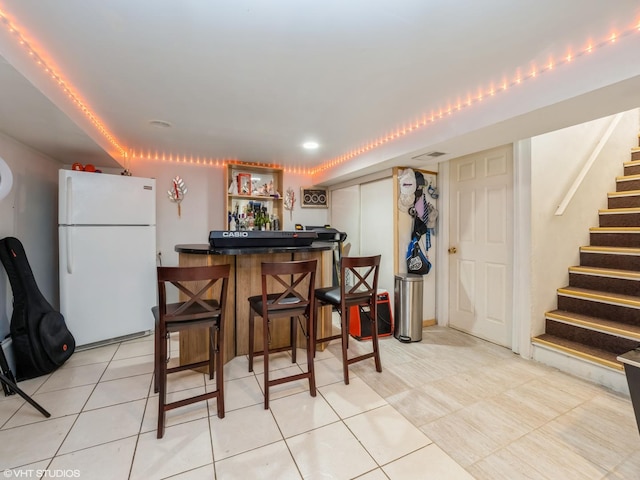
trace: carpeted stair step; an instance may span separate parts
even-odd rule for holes
[[[607,206],[611,209],[618,208],[625,208],[640,207],[640,190],[630,190],[632,191],[620,192],[610,192],[608,195],[608,202]]]
[[[619,322],[562,310],[556,310],[545,313],[545,319],[547,323],[559,323],[591,332],[596,332],[613,337],[619,338],[630,343],[621,348],[626,348],[625,352],[640,345],[640,325],[632,325]],[[563,336],[548,330],[547,333]],[[603,346],[594,345],[600,348],[611,350]]]
[[[631,295],[604,292],[568,286],[557,290],[557,309],[619,322],[633,325],[640,326],[640,297]]]
[[[640,189],[640,175],[630,175],[626,176],[620,176],[616,177],[616,191],[620,192],[621,191],[627,191],[636,190]]]
[[[640,248],[640,227],[592,227],[589,229],[590,235],[590,245],[595,246],[608,246],[617,247]]]
[[[633,296],[640,294],[640,272],[594,267],[577,266],[569,268],[569,286],[611,293],[616,293]]]
[[[635,147],[631,149],[631,161],[640,160],[640,147]],[[640,140],[640,136],[639,135],[639,140]],[[640,145],[640,141],[639,142]]]
[[[640,225],[640,208],[634,207],[631,208],[599,209],[599,223],[600,227],[632,227]]]
[[[606,351],[616,355],[620,355],[636,348],[640,345],[640,341],[589,329],[570,323],[557,321],[552,319],[546,319],[545,328],[545,333],[590,347]]]
[[[638,160],[633,160],[630,162],[626,162],[623,164],[624,170],[624,174],[625,176],[634,175],[640,174],[640,159]]]
[[[640,271],[640,248],[611,247],[601,246],[584,246],[580,248],[580,265],[584,267],[595,267],[635,271]]]
[[[617,361],[617,355],[607,351],[575,342],[546,333],[532,339],[532,342],[536,345],[555,350],[560,351],[566,354],[599,364],[617,370],[623,370],[623,365]]]

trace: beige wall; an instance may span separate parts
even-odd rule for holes
[[[639,127],[639,109],[624,113],[617,127],[608,141],[562,216],[553,215],[586,161],[609,126],[613,117],[605,118],[542,135],[531,139],[531,287],[531,334],[534,336],[544,332],[544,312],[556,309],[556,289],[568,285],[568,267],[579,264],[579,246],[589,245],[589,227],[598,226],[598,209],[607,207],[607,192],[615,191],[615,177],[623,174],[623,162],[630,161],[630,148],[637,146]]]
[[[18,238],[23,244],[40,291],[56,309],[59,303],[58,280],[57,192],[57,173],[60,166],[57,162],[0,133],[0,155],[10,167],[13,177],[13,187],[7,196],[0,201],[0,238],[11,236]],[[0,267],[0,339],[8,333],[10,316],[12,309],[13,295],[4,269]]]
[[[210,230],[227,229],[227,216],[224,210],[224,196],[226,192],[224,171],[223,167],[144,161],[139,161],[130,167],[135,176],[152,177],[156,179],[157,191],[157,249],[161,254],[164,266],[177,265],[178,256],[174,249],[175,244],[194,243],[207,243]],[[310,186],[308,176],[285,173],[284,178],[285,189],[289,187],[293,188],[296,194],[296,201],[292,214],[285,210],[284,229],[293,230],[296,223],[304,225],[323,225],[327,223],[328,209],[300,208],[300,186]],[[175,176],[180,176],[189,190],[181,205],[181,215],[179,218],[176,204],[169,201],[167,193]]]

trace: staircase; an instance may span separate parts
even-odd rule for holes
[[[582,359],[607,369],[622,372],[624,367],[615,357],[640,346],[640,148],[632,148],[631,161],[624,163],[624,176],[616,177],[616,192],[608,193],[608,208],[599,211],[599,226],[590,228],[590,246],[580,247],[580,266],[569,267],[569,286],[557,289],[557,309],[546,313],[546,324],[545,333],[532,339],[534,347],[560,352],[570,357]]]

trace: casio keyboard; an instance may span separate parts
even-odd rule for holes
[[[316,240],[318,240],[318,233],[310,231],[211,231],[209,237],[209,242],[212,248],[275,247],[300,247],[309,246]]]

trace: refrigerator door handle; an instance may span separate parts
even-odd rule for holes
[[[72,191],[72,177],[68,176],[66,179],[66,218],[66,224],[72,224],[71,218],[72,210],[73,212],[72,203],[73,198]]]
[[[72,235],[68,227],[63,229],[65,237],[66,255],[66,268],[68,274],[73,274],[72,248],[71,241]]]

